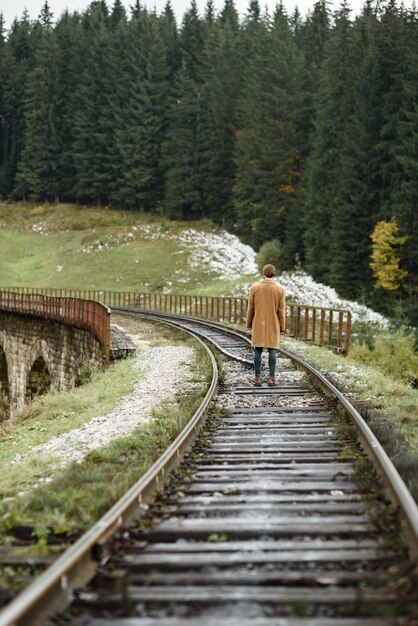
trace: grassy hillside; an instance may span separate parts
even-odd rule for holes
[[[255,277],[254,270],[238,278],[247,248],[241,244],[236,258],[229,259],[231,267],[228,277],[224,271],[216,271],[211,253],[222,255],[222,231],[216,229],[209,221],[189,222],[175,222],[143,214],[112,209],[69,205],[0,203],[0,285],[120,290],[151,291],[194,294],[227,295],[238,292]],[[228,256],[222,259],[223,266],[228,262]]]

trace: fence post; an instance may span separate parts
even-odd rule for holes
[[[333,327],[333,312],[331,309],[329,312],[329,317],[328,336],[328,346],[331,347],[332,345],[332,333]]]
[[[352,319],[351,312],[348,311],[347,314],[346,330],[345,339],[345,352],[347,355],[349,351],[350,341],[351,327]]]
[[[297,306],[297,310],[296,327],[296,337],[299,338],[300,336],[300,330],[301,312],[301,308],[298,304]]]
[[[316,343],[315,342],[316,336],[316,307],[313,307],[312,312],[312,332],[311,336],[312,344]]]
[[[342,346],[342,342],[343,322],[343,313],[341,310],[339,313],[338,322],[338,326],[337,343],[337,347],[339,350]]]
[[[321,309],[320,326],[320,334],[319,345],[323,345],[324,343],[325,320],[325,310],[323,309]]]
[[[307,307],[305,307],[304,326],[304,340],[307,341],[308,341],[309,320],[309,308]]]

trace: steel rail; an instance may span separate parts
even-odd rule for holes
[[[415,562],[415,567],[418,568],[418,507],[394,465],[377,438],[359,412],[341,392],[317,370],[303,360],[284,349],[280,349],[281,354],[291,359],[314,377],[325,391],[332,394],[338,401],[346,413],[353,421],[357,429],[360,444],[383,480],[383,484],[392,503],[400,512],[400,520],[407,539],[411,559]]]
[[[418,507],[394,465],[377,438],[361,415],[344,395],[321,373],[301,358],[279,347],[280,353],[294,362],[301,367],[315,379],[325,393],[336,398],[345,412],[353,422],[357,432],[359,443],[383,480],[383,485],[388,496],[393,505],[399,510],[401,524],[407,540],[410,556],[418,570]],[[166,315],[172,319],[193,321],[196,325],[209,326],[222,330],[222,324],[213,324],[192,318],[170,315]],[[230,329],[226,327],[224,331],[239,337],[251,345],[250,339],[244,333]]]
[[[205,349],[210,358],[213,374],[210,386],[202,403],[189,422],[177,438],[153,465],[109,511],[83,535],[41,575],[37,578],[0,613],[0,626],[34,626],[44,619],[70,602],[73,589],[87,583],[93,576],[99,562],[107,557],[102,553],[102,548],[108,539],[122,528],[127,526],[135,516],[147,509],[147,503],[161,486],[170,471],[180,463],[183,455],[195,439],[204,421],[209,404],[216,392],[218,383],[218,370],[215,358],[207,346],[198,335],[189,330],[181,329],[197,339]],[[166,321],[164,323],[175,326]]]
[[[206,327],[210,329],[217,329],[226,335],[241,340],[246,339],[250,348],[251,344],[247,337],[241,332],[218,323],[180,315],[150,311],[142,309],[137,309],[118,307],[113,307],[111,311],[133,316],[140,316],[143,318],[148,318],[154,320],[158,320],[170,322],[177,327],[183,328],[181,322],[191,323],[197,326]],[[209,337],[202,335],[211,343],[220,349],[223,353],[236,360],[247,363],[252,363],[252,361],[238,357],[231,352],[219,346],[216,342]]]

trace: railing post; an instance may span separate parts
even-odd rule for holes
[[[342,342],[343,324],[343,312],[341,311],[339,312],[338,321],[338,326],[337,343],[337,347],[339,350],[342,346]]]
[[[347,355],[349,351],[350,341],[351,327],[352,319],[351,312],[348,311],[347,314],[346,330],[345,339],[345,352]]]
[[[316,307],[313,307],[312,312],[312,332],[311,336],[312,344],[316,343],[315,342],[316,336]]]
[[[301,313],[301,308],[298,304],[297,306],[297,310],[296,327],[296,337],[299,338],[300,336],[300,331]]]
[[[320,332],[319,345],[323,345],[324,343],[325,322],[325,310],[323,309],[321,309],[320,324]]]
[[[309,307],[305,307],[304,326],[304,340],[307,341],[308,341],[309,320]]]
[[[294,323],[295,319],[294,318],[294,306],[292,303],[290,306],[290,315],[289,332],[290,336],[294,336],[295,332]]]
[[[329,317],[328,336],[328,346],[331,347],[332,345],[332,341],[333,321],[333,312],[331,309],[329,312]]]

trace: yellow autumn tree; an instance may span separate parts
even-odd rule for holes
[[[375,279],[375,288],[382,288],[393,295],[397,292],[408,274],[408,272],[400,268],[400,260],[396,252],[402,247],[407,239],[407,236],[401,236],[397,234],[399,229],[395,219],[388,222],[382,221],[377,223],[372,234],[370,236],[373,242],[372,246],[371,261],[370,265]]]

